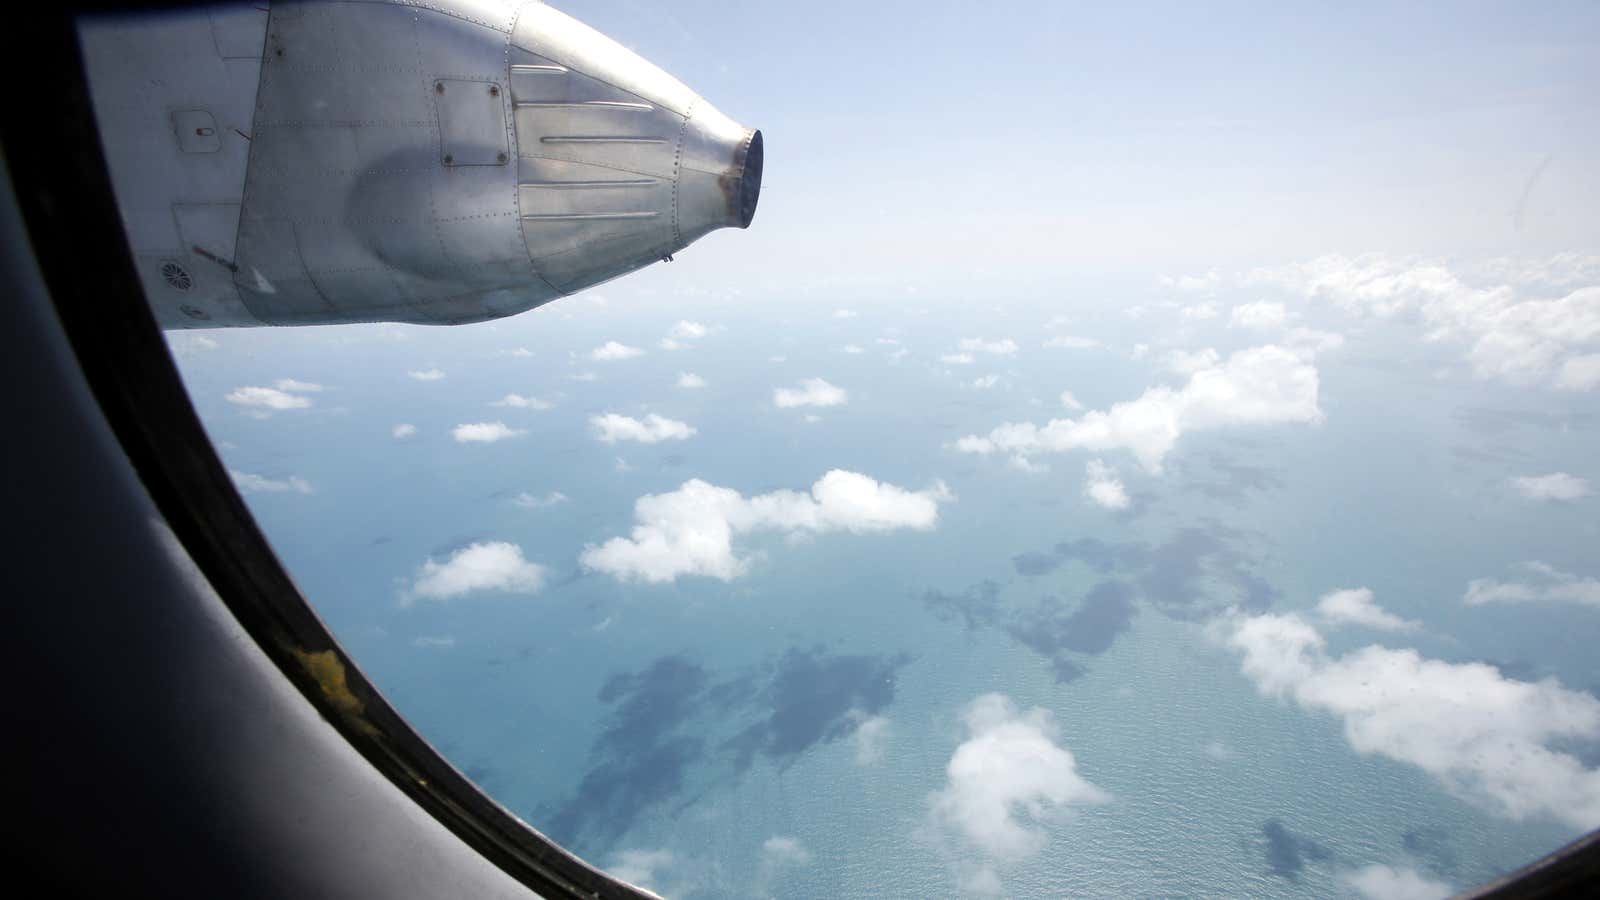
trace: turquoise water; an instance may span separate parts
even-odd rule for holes
[[[247,499],[291,572],[359,663],[422,734],[512,811],[603,865],[650,859],[646,883],[672,897],[949,896],[987,866],[1008,896],[1340,896],[1352,871],[1381,862],[1464,889],[1573,839],[1580,829],[1547,813],[1516,820],[1408,763],[1352,749],[1339,718],[1260,694],[1216,634],[1225,609],[1306,611],[1331,590],[1367,586],[1386,610],[1421,624],[1408,634],[1325,628],[1333,655],[1376,642],[1449,662],[1494,661],[1508,677],[1600,687],[1596,609],[1550,604],[1468,608],[1460,600],[1471,578],[1512,578],[1523,560],[1595,576],[1596,502],[1529,503],[1507,494],[1507,477],[1560,470],[1595,478],[1597,399],[1439,374],[1461,356],[1459,344],[1418,342],[1415,324],[1356,320],[1308,307],[1314,325],[1346,334],[1346,346],[1316,358],[1324,422],[1241,426],[1186,433],[1156,475],[1119,450],[1038,456],[1049,472],[1025,474],[998,458],[959,454],[950,444],[1003,423],[1059,417],[1062,389],[1095,410],[1182,378],[1130,353],[1135,343],[1177,339],[1170,327],[1121,314],[1150,289],[1108,284],[1068,300],[1000,297],[977,309],[963,298],[815,303],[565,301],[501,323],[444,330],[385,326],[207,333],[217,348],[173,338],[196,403],[231,469],[277,479],[302,477],[313,491],[253,493]],[[623,583],[577,565],[583,548],[629,532],[635,499],[699,478],[749,495],[808,486],[835,467],[918,491],[941,479],[953,494],[933,529],[740,538],[751,571],[729,582],[687,575],[670,584]],[[962,710],[990,691],[1053,717],[1052,740],[1110,800],[1017,819],[1037,839],[1032,853],[999,859],[929,813],[965,731]],[[510,542],[550,571],[538,593],[479,591],[442,601],[404,599],[421,565],[488,540]],[[602,412],[663,415],[695,426],[693,438],[648,445],[599,443],[586,420]],[[224,395],[285,378],[322,384],[309,406],[254,418]],[[1102,510],[1083,499],[1084,464],[1097,457],[1116,467],[1133,501],[1127,511]],[[771,392],[812,376],[849,390],[846,406],[776,409]],[[964,366],[938,362],[966,337],[1015,338],[1021,349]],[[1272,341],[1227,330],[1225,322],[1179,332],[1183,346],[1230,350]],[[494,444],[457,444],[450,428],[496,420],[526,433]],[[655,344],[679,318],[716,326],[687,349],[666,352]],[[1103,347],[1042,349],[1055,315]],[[638,359],[599,363],[585,357],[608,339],[646,349]],[[550,401],[546,411],[490,406],[510,391]],[[860,722],[877,717],[878,753],[862,755]],[[529,510],[512,498],[559,491],[567,501]],[[673,386],[685,370],[709,382],[701,391]],[[1566,747],[1594,767],[1595,743]],[[446,378],[419,382],[406,373],[437,367]],[[399,422],[417,426],[409,440],[390,436]]]

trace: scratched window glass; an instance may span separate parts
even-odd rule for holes
[[[85,24],[84,44],[101,134],[143,284],[216,447],[281,558],[340,640],[409,721],[500,803],[589,860],[670,897],[1443,896],[1501,876],[1600,824],[1600,160],[1600,8],[1467,3],[1195,9],[1186,4],[557,2],[271,3]]]

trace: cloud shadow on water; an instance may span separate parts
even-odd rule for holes
[[[817,745],[850,735],[862,717],[880,713],[893,702],[896,672],[911,660],[910,656],[832,654],[820,647],[796,648],[718,681],[700,664],[680,655],[662,656],[638,671],[615,673],[601,686],[596,699],[613,707],[591,750],[591,765],[566,803],[536,823],[553,837],[580,852],[602,855],[612,850],[643,813],[675,799],[686,806],[712,786],[746,771],[760,757],[785,766]]]
[[[1317,843],[1292,832],[1277,819],[1269,819],[1262,826],[1263,847],[1269,871],[1273,875],[1297,882],[1308,861],[1315,862],[1327,860],[1332,856],[1331,852]]]
[[[829,655],[819,647],[807,650],[791,649],[779,660],[773,678],[755,700],[764,712],[758,720],[724,745],[735,754],[737,769],[747,769],[758,754],[784,765],[817,744],[834,741],[851,733],[861,715],[874,715],[893,702],[896,671],[910,661],[910,656]]]

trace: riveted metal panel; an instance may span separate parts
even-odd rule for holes
[[[300,3],[285,17],[273,5],[244,210],[247,221],[290,224],[310,293],[264,294],[253,288],[246,267],[283,244],[257,245],[248,237],[273,231],[241,233],[238,285],[246,303],[271,322],[392,320],[422,322],[474,321],[528,308],[560,295],[536,273],[520,232],[506,67],[506,40],[517,3]]]
[[[435,82],[435,101],[439,123],[441,162],[447,167],[507,165],[508,161],[505,105],[501,95],[503,85],[494,81],[472,81],[441,78]]]

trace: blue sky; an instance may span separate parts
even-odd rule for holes
[[[1591,4],[1242,4],[1238,5],[881,3],[663,4],[598,1],[557,6],[636,50],[768,137],[767,182],[757,226],[747,235],[718,234],[682,257],[693,267],[775,284],[904,281],[907,270],[932,283],[1009,280],[1038,286],[1068,274],[1127,272],[1150,265],[1197,266],[1268,263],[1331,252],[1458,254],[1545,253],[1588,246],[1600,231],[1600,179],[1586,161],[1600,139],[1600,11]]]

